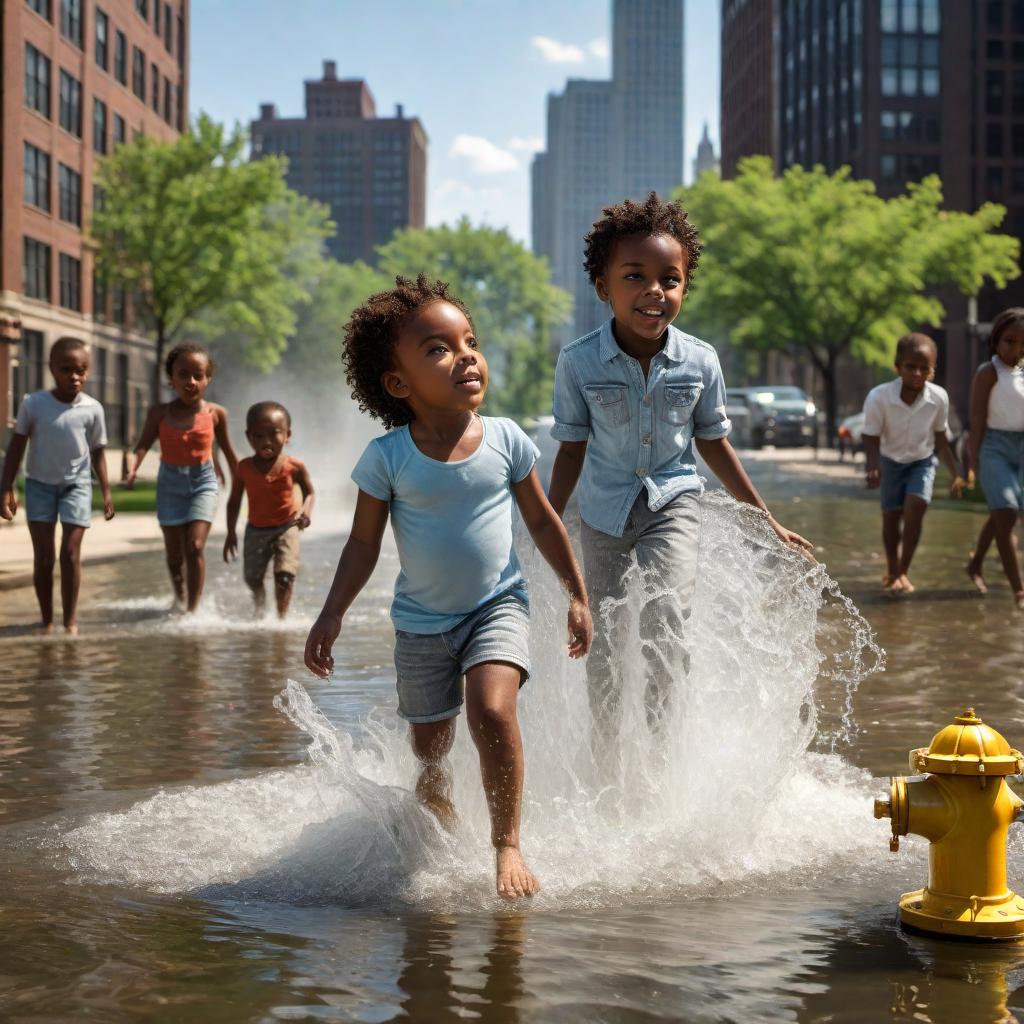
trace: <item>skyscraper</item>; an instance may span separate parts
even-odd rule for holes
[[[288,156],[287,184],[298,192],[328,205],[337,229],[326,245],[334,258],[347,262],[359,259],[375,264],[377,247],[389,241],[396,230],[425,225],[426,160],[427,138],[418,117],[407,118],[400,104],[392,117],[377,117],[373,96],[363,79],[338,80],[335,61],[324,61],[322,78],[305,82],[305,118],[280,118],[273,103],[261,104],[260,117],[251,123],[252,159],[277,152]]]
[[[709,133],[709,125],[705,122],[703,134],[698,146],[693,165],[693,176],[694,182],[704,173],[709,170],[717,170],[719,165]]]
[[[547,97],[547,150],[535,156],[531,174],[533,251],[549,258],[554,283],[573,294],[574,302],[573,322],[561,333],[563,342],[592,330],[607,316],[582,268],[583,239],[605,206],[627,197],[642,199],[651,189],[665,196],[683,182],[684,152],[683,77],[683,0],[613,0],[612,76],[611,81],[569,80],[562,94]]]

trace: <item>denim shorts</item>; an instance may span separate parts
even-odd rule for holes
[[[201,464],[181,466],[161,462],[157,479],[156,502],[157,517],[161,526],[176,526],[195,521],[214,522],[218,489],[216,474],[211,460]]]
[[[903,508],[907,497],[915,496],[930,504],[933,492],[937,461],[934,455],[908,463],[901,463],[882,455],[880,458],[881,470],[880,496],[882,509],[886,511],[895,511]]]
[[[399,703],[398,714],[411,723],[427,723],[444,720],[458,715],[464,699],[464,674],[473,667],[486,662],[509,662],[522,670],[521,685],[529,676],[529,611],[527,605],[518,594],[504,594],[470,614],[450,630],[437,634],[420,634],[396,630],[395,659]]]
[[[92,499],[92,478],[85,478],[69,483],[49,484],[30,478],[25,479],[25,499],[26,517],[28,521],[54,523],[59,520],[62,524],[84,527],[90,527]]]
[[[1024,510],[1024,432],[989,429],[985,432],[980,449],[979,468],[979,478],[989,509],[1009,509]]]

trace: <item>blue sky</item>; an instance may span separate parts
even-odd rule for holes
[[[204,110],[220,121],[249,123],[261,102],[275,102],[282,117],[302,115],[304,79],[320,77],[323,59],[335,59],[339,77],[365,77],[381,114],[392,114],[396,103],[402,103],[407,116],[419,116],[429,136],[428,223],[440,224],[467,214],[473,222],[507,227],[517,238],[529,239],[529,165],[532,151],[544,142],[546,94],[561,90],[567,77],[607,78],[611,0],[289,0],[193,0],[191,36],[191,111]],[[686,0],[686,172],[688,176],[705,119],[718,149],[719,71],[718,0]]]

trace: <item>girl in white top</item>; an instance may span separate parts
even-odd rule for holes
[[[990,362],[979,367],[972,386],[970,424],[971,464],[976,467],[990,513],[967,567],[968,574],[981,593],[988,591],[981,572],[984,556],[994,535],[1004,568],[1018,607],[1024,610],[1024,586],[1017,557],[1014,529],[1024,508],[1024,353],[1024,307],[1006,309],[994,320],[989,340]]]

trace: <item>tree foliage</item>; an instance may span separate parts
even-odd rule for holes
[[[190,129],[170,144],[142,136],[120,146],[100,164],[98,180],[104,199],[94,212],[90,232],[99,275],[108,283],[119,284],[139,294],[157,333],[157,371],[153,387],[157,394],[164,347],[188,328],[203,324],[203,334],[234,333],[245,340],[241,356],[254,367],[268,368],[276,362],[296,327],[296,306],[309,295],[305,286],[320,264],[322,242],[331,230],[326,208],[295,193],[284,183],[285,160],[273,157],[250,162],[244,158],[244,133],[237,127],[229,133],[203,114]]]
[[[872,182],[852,179],[849,167],[830,175],[822,168],[792,167],[776,178],[768,157],[752,157],[740,162],[736,179],[724,181],[708,174],[678,195],[700,229],[706,249],[683,313],[687,323],[715,336],[729,336],[734,344],[759,350],[780,350],[810,359],[824,380],[830,435],[836,419],[836,360],[845,352],[868,364],[891,365],[897,337],[924,324],[938,325],[945,309],[931,289],[950,285],[968,295],[989,282],[1000,288],[1019,275],[1019,240],[995,232],[1005,216],[1005,207],[987,203],[974,213],[944,210],[941,181],[936,175],[909,186],[906,193],[888,201],[878,196]]]

